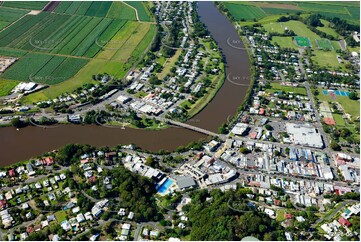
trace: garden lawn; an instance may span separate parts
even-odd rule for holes
[[[336,113],[332,114],[337,126],[345,126],[346,124],[344,120],[345,119],[343,119],[341,114],[334,114]]]
[[[0,79],[0,97],[3,96],[9,95],[12,89],[20,83],[21,82],[9,80],[4,80]]]
[[[58,223],[61,224],[62,221],[66,220],[66,212],[63,210],[59,211],[58,211],[54,213],[55,216]]]

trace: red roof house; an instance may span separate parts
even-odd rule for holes
[[[281,205],[281,201],[276,199],[275,198],[274,203],[276,206],[280,206]]]
[[[342,217],[338,220],[338,221],[341,225],[349,227],[350,225],[351,227],[351,223],[346,219]]]
[[[6,200],[0,200],[0,208],[2,209],[6,207],[7,205],[7,204]]]
[[[264,115],[265,111],[265,109],[264,108],[260,108],[259,111],[259,115]]]
[[[288,213],[285,213],[284,216],[285,219],[292,219],[293,217],[293,215]]]
[[[9,169],[9,176],[12,177],[16,176],[15,169],[11,169],[10,171]]]
[[[49,166],[54,164],[54,161],[52,157],[46,157],[42,159],[41,162],[44,166],[45,165]]]
[[[26,232],[29,234],[33,232],[33,227],[29,226],[28,228],[27,226]]]

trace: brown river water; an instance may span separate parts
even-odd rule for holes
[[[192,131],[181,128],[174,127],[162,130],[154,131],[127,128],[123,129],[91,125],[59,125],[59,126],[46,129],[34,126],[28,127],[18,130],[12,127],[0,128],[0,166],[4,166],[39,155],[45,152],[53,150],[70,143],[88,144],[98,146],[114,146],[120,144],[135,144],[141,148],[153,151],[164,150],[173,150],[179,146],[187,144],[205,137],[205,135]],[[216,40],[218,45],[221,49],[226,60],[226,73],[227,77],[223,85],[211,102],[198,114],[187,123],[203,128],[212,131],[216,131],[228,118],[236,113],[237,108],[244,99],[250,80],[250,65],[247,53],[234,27],[225,16],[221,14],[211,2],[198,2],[198,9],[201,21],[206,25],[212,36]]]

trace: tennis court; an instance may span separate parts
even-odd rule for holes
[[[350,92],[346,91],[334,90],[322,90],[323,94],[325,95],[329,95],[333,98],[337,96],[349,96]]]

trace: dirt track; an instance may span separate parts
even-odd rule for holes
[[[43,11],[50,12],[52,12],[60,3],[60,1],[52,1],[50,2],[44,7]]]

